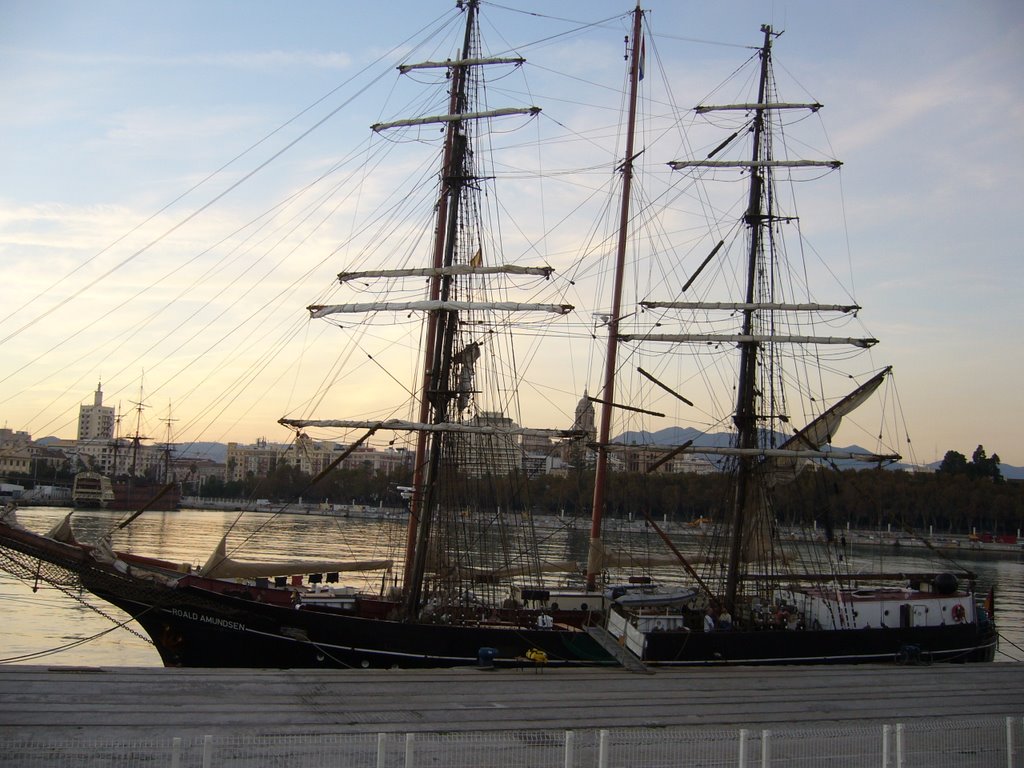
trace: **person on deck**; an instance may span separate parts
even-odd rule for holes
[[[732,629],[732,618],[727,608],[723,608],[718,617],[717,624],[719,630],[727,631]]]

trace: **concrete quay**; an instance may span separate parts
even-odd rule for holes
[[[1024,716],[1024,663],[900,667],[888,665],[809,667],[729,667],[664,670],[642,675],[620,670],[396,670],[376,671],[256,670],[0,666],[0,742],[15,739],[158,739],[176,737],[449,732],[464,733],[499,730],[627,728],[635,727],[762,728],[877,724],[970,717]]]

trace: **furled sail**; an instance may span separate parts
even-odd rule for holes
[[[214,551],[199,572],[203,576],[209,578],[248,578],[267,577],[306,573],[382,570],[391,570],[394,561],[388,559],[352,561],[335,561],[331,560],[274,562],[264,561],[246,561],[231,559],[226,552],[226,537],[223,537]]]
[[[575,308],[567,304],[535,304],[515,302],[483,302],[430,300],[404,302],[383,302],[325,305],[313,305],[308,308],[312,318],[321,318],[332,314],[386,311],[402,312],[411,311],[504,311],[515,312],[538,311],[565,315]]]

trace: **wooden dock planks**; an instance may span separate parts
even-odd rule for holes
[[[399,670],[381,671],[223,670],[9,666],[0,668],[0,738],[148,738],[229,734],[249,735],[614,728],[643,726],[764,727],[898,722],[921,718],[1024,715],[1024,663],[919,667],[869,666],[801,667],[733,667],[660,670],[640,676],[621,670]]]

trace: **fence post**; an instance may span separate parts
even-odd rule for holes
[[[180,764],[182,740],[181,737],[174,737],[172,741],[171,768],[179,768]]]
[[[884,724],[882,730],[882,768],[889,768],[889,759],[891,735],[892,731],[892,726],[888,724]]]
[[[600,729],[599,735],[598,768],[608,768],[608,742],[609,732],[605,729]]]
[[[386,744],[387,735],[382,732],[378,733],[377,742],[377,757],[376,764],[377,768],[385,768]]]
[[[574,762],[574,749],[575,733],[572,731],[566,731],[565,734],[564,768],[573,768]]]
[[[212,735],[205,735],[203,738],[202,763],[202,768],[212,768],[212,755],[213,739]]]
[[[904,724],[898,723],[895,730],[896,736],[896,768],[904,768],[903,746]]]
[[[405,743],[405,768],[413,768],[413,753],[414,733],[407,733]]]
[[[739,734],[738,757],[738,768],[746,768],[746,761],[747,741],[749,733],[748,729],[740,729]]]
[[[761,739],[761,762],[762,768],[770,768],[771,760],[771,749],[770,742],[771,730],[762,730]]]
[[[1013,727],[1013,717],[1007,716],[1005,721],[1006,723],[1006,738],[1007,768],[1014,768],[1014,750]]]

